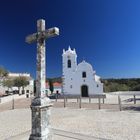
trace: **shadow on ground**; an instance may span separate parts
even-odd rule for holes
[[[124,102],[134,102],[134,99],[135,98],[130,98],[128,99],[122,101]],[[140,101],[140,98],[136,98],[135,100],[138,101]]]
[[[136,111],[140,111],[140,106],[137,107],[133,106],[128,106],[130,107],[126,106],[128,107],[122,107],[122,110],[129,110]]]

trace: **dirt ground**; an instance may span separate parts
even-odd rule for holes
[[[8,110],[12,110],[13,108],[15,109],[26,108],[30,108],[31,102],[32,99],[30,98],[21,98],[23,99],[18,99],[14,100],[14,104],[13,101],[10,101],[6,103],[0,104],[0,112]],[[99,104],[96,102],[92,103],[94,102],[89,103],[87,98],[82,101],[81,108],[91,109],[94,110],[98,110],[99,108]],[[140,111],[140,104],[138,103],[139,104],[135,104],[129,103],[131,104],[126,103],[128,104],[123,103],[122,106],[122,110],[129,110]],[[116,103],[112,104],[114,103],[105,103],[101,102],[101,104],[100,109],[104,109],[119,110],[119,105]],[[68,101],[66,103],[65,107],[68,108],[78,109],[79,107],[79,102],[77,102],[77,100],[72,99],[68,99]],[[64,108],[64,104],[63,99],[59,99],[59,101],[58,99],[56,103],[56,100],[52,100],[53,106],[55,108]]]

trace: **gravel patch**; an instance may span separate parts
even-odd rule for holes
[[[76,132],[85,134],[101,138],[123,140],[129,140],[127,139],[134,140],[138,140],[140,139],[140,135],[139,131],[140,125],[139,119],[140,117],[140,113],[136,112],[128,112],[124,111],[120,112],[119,111],[115,111],[99,110],[101,111],[95,110],[77,109],[70,110],[72,109],[64,109],[61,113],[61,109],[57,109],[59,110],[52,110],[52,120],[53,127],[57,127],[55,128],[60,129],[66,130],[72,132]],[[57,120],[57,122],[55,121],[53,120]]]
[[[29,130],[31,128],[31,124],[30,122],[31,118],[30,111],[29,109],[22,109],[18,110],[18,109],[16,110],[12,110],[0,112],[0,138],[1,140],[5,140],[5,139],[10,137],[11,136],[17,135]]]
[[[67,131],[89,135],[101,138],[117,140],[139,140],[140,138],[139,127],[140,129],[140,122],[139,120],[140,116],[140,112],[136,111],[124,111],[102,110],[81,109],[61,108],[52,108],[51,123],[53,128]],[[12,136],[18,135],[30,130],[31,126],[31,114],[30,109],[14,109],[16,110],[11,110],[0,112],[0,140],[4,140]]]

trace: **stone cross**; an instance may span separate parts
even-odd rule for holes
[[[46,58],[45,51],[45,40],[54,36],[59,35],[59,29],[56,27],[45,30],[45,20],[41,19],[37,21],[37,33],[33,33],[32,35],[28,35],[25,40],[26,42],[30,44],[36,42],[37,42],[37,60],[36,85],[36,92],[35,97],[32,101],[31,105],[32,115],[32,129],[31,134],[29,140],[51,140],[52,138],[50,128],[49,118],[50,116],[50,111],[49,107],[51,106],[49,98],[46,97],[45,89],[46,81],[46,67],[45,56]]]
[[[35,33],[26,37],[26,42],[30,44],[34,42],[37,42],[37,74],[36,72],[37,76],[37,90],[36,95],[37,97],[41,97],[45,96],[45,77],[46,79],[45,72],[45,40],[48,38],[53,37],[57,35],[59,35],[59,29],[57,28],[56,27],[45,30],[45,20],[41,20],[43,19],[37,21],[37,33]]]

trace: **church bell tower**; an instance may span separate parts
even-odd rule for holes
[[[67,49],[66,52],[63,48],[63,55],[62,53],[63,61],[63,75],[65,75],[66,73],[70,73],[69,74],[73,72],[75,72],[77,65],[77,55],[75,49],[72,50],[69,45],[68,51]]]
[[[65,89],[68,85],[65,84],[70,82],[65,82],[67,81],[71,81],[73,78],[73,74],[76,70],[77,66],[77,55],[75,49],[72,50],[69,45],[68,51],[67,49],[66,52],[63,48],[62,61],[63,67],[62,65],[63,77],[63,91],[65,94]]]

